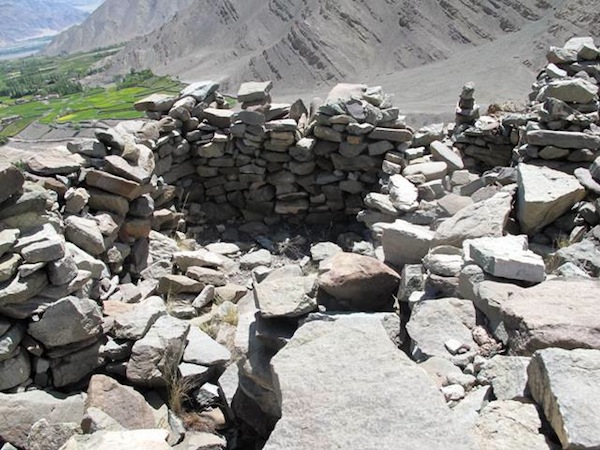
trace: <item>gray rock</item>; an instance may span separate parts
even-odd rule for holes
[[[400,143],[405,142],[409,142],[413,139],[413,134],[410,130],[406,129],[397,129],[389,128],[377,127],[369,134],[369,138],[373,140],[382,140]]]
[[[186,276],[180,275],[172,275],[165,275],[160,278],[157,293],[164,295],[171,295],[184,293],[199,294],[205,287],[204,283],[195,280]]]
[[[336,244],[331,242],[319,242],[319,243],[312,245],[310,251],[312,260],[318,263],[319,262],[326,260],[335,255],[343,252],[342,248]]]
[[[548,97],[552,97],[570,103],[575,103],[586,104],[598,99],[598,86],[588,81],[578,78],[573,78],[571,79],[557,80],[550,83],[546,88],[545,93]]]
[[[423,177],[425,182],[431,181],[444,178],[448,171],[448,165],[444,162],[428,162],[424,163],[419,163],[411,164],[402,171],[403,176],[410,179],[421,177]]]
[[[76,245],[91,255],[96,256],[102,253],[106,250],[103,236],[97,223],[93,220],[75,216],[70,216],[65,221],[65,235],[67,240]]]
[[[394,346],[382,324],[383,315],[354,314],[344,317],[331,316],[328,320],[310,322],[301,327],[291,342],[272,359],[273,372],[277,380],[277,395],[281,404],[282,416],[266,444],[265,450],[332,448],[395,448],[400,441],[405,448],[452,449],[475,448],[469,436],[450,415],[443,398],[424,372]],[[349,392],[352,398],[353,420],[349,422],[341,418],[347,414]],[[311,402],[306,403],[306,392],[311,392]],[[370,419],[375,416],[380,418],[375,422]]]
[[[190,267],[186,272],[186,276],[202,283],[205,285],[212,285],[217,287],[221,286],[225,286],[227,283],[227,278],[225,274],[217,270],[212,269],[204,267]]]
[[[25,382],[29,379],[31,371],[31,367],[29,358],[26,352],[22,350],[11,358],[0,361],[0,391],[2,391],[16,387]]]
[[[600,195],[600,183],[595,180],[590,170],[583,168],[578,168],[574,170],[574,175],[583,187],[597,195]],[[597,170],[596,178],[600,179],[600,170]]]
[[[9,253],[0,257],[0,282],[5,282],[11,279],[17,272],[21,265],[23,261],[22,257],[16,253]],[[19,275],[24,276],[23,273]]]
[[[110,416],[114,419],[123,427],[127,429],[152,429],[157,425],[153,409],[141,394],[132,388],[121,384],[115,380],[105,375],[94,375],[90,381],[87,393],[86,406],[86,413],[89,408],[97,408]],[[135,410],[135,414],[131,413]]]
[[[4,418],[0,422],[0,438],[22,448],[27,448],[27,437],[32,426],[43,417],[49,424],[74,423],[80,424],[83,417],[85,394],[79,394],[67,396],[59,393],[46,392],[41,390],[33,390],[15,394],[0,394],[0,417]]]
[[[56,388],[60,388],[72,385],[79,382],[84,379],[105,363],[101,356],[100,351],[102,343],[97,341],[90,346],[58,358],[51,360],[50,365],[53,383]]]
[[[527,386],[527,370],[530,361],[529,357],[508,356],[496,355],[491,359],[486,361],[478,375],[478,380],[485,384],[491,384],[495,397],[499,400],[520,400],[528,398],[529,394]]]
[[[168,316],[162,316],[154,323],[144,337],[134,344],[131,357],[127,365],[127,377],[132,383],[147,386],[165,386],[164,376],[175,370],[183,353],[186,339],[189,329],[189,324],[181,320]]]
[[[240,260],[240,267],[243,269],[252,269],[259,266],[270,266],[272,261],[272,256],[269,251],[265,249],[261,249],[247,254],[243,256]]]
[[[464,264],[464,262],[461,250],[450,246],[441,246],[432,249],[423,259],[423,264],[425,268],[434,274],[445,277],[453,277],[459,274]]]
[[[432,155],[435,160],[440,161],[447,163],[449,170],[460,170],[464,168],[464,164],[460,155],[457,150],[455,151],[442,142],[438,141],[435,141],[430,144],[430,150]]]
[[[43,262],[43,263],[62,258],[65,254],[65,242],[63,238],[57,236],[53,239],[45,239],[41,241],[33,243],[21,249],[21,253],[26,263],[33,264]]]
[[[396,220],[393,224],[380,224],[383,230],[382,243],[386,262],[399,267],[405,264],[413,264],[420,263],[422,258],[429,252],[435,233],[425,226],[415,225],[402,220]]]
[[[257,102],[265,100],[273,86],[273,84],[270,80],[265,82],[250,82],[242,83],[238,91],[237,96],[238,102],[243,103]]]
[[[527,249],[528,241],[526,236],[509,236],[494,238],[482,238],[465,241],[465,245],[468,249],[469,256],[486,272],[494,276],[508,279],[526,281],[534,283],[542,282],[545,278],[545,265],[542,257]]]
[[[600,447],[600,423],[596,410],[596,406],[600,400],[600,394],[597,388],[600,377],[600,351],[596,350],[576,349],[571,351],[558,348],[549,348],[535,353],[528,370],[530,390],[534,399],[542,407],[546,417],[560,440],[563,448],[576,449],[591,449]]]
[[[187,337],[187,344],[183,356],[184,362],[207,366],[223,365],[231,359],[231,353],[224,347],[198,328],[191,327]]]
[[[28,333],[47,347],[59,347],[88,340],[102,333],[102,313],[100,307],[90,299],[79,299],[75,297],[68,297],[50,305],[39,321],[30,323]]]
[[[74,258],[70,255],[67,254],[61,258],[50,262],[46,265],[50,283],[57,286],[69,283],[77,277],[78,273],[78,268]]]
[[[600,281],[581,279],[553,279],[528,289],[524,289],[514,293],[500,305],[502,317],[509,339],[509,348],[512,354],[528,356],[537,350],[550,347],[569,348],[589,348],[600,349],[600,320],[595,312],[600,304],[600,298],[597,294],[597,290],[600,286]],[[556,293],[569,293],[567,297]]]
[[[114,317],[114,324],[112,328],[112,334],[118,339],[124,339],[136,341],[142,338],[158,318],[166,314],[165,310],[146,305],[137,305],[132,310]]]
[[[426,300],[417,303],[413,308],[412,314],[407,326],[407,331],[412,341],[412,352],[415,359],[419,359],[435,356],[451,359],[452,355],[446,348],[445,343],[450,339],[460,342],[461,346],[471,350],[477,349],[477,345],[472,336],[472,330],[475,326],[475,309],[473,303],[469,300],[451,298]]]
[[[74,259],[76,265],[79,270],[89,271],[91,273],[92,279],[98,280],[104,276],[109,274],[109,270],[103,261],[95,258],[91,255],[72,243],[68,242],[66,244],[67,253]]]
[[[266,318],[285,317],[297,317],[308,314],[317,308],[317,302],[315,296],[316,287],[315,284],[315,277],[301,277],[268,278],[264,281],[254,285],[254,294],[256,305],[260,312],[261,316]]]
[[[166,442],[170,431],[163,429],[153,429],[149,430],[106,431],[101,431],[88,435],[79,435],[71,437],[60,450],[124,450],[133,449],[156,450],[168,450],[172,447]]]
[[[203,102],[219,89],[219,83],[212,81],[199,81],[201,82],[196,82],[189,85],[182,90],[180,94],[181,97],[191,96],[198,102]],[[162,108],[161,111],[165,111]]]
[[[22,277],[18,276],[12,280],[0,284],[0,306],[23,303],[42,292],[48,284],[48,279],[45,271],[40,270],[27,277]]]
[[[19,345],[23,339],[25,335],[25,328],[19,323],[17,323],[5,332],[0,335],[0,361],[2,361],[13,357]]]
[[[569,262],[575,264],[579,269],[584,271],[594,277],[600,277],[600,250],[591,240],[585,240],[559,249],[555,254],[556,260],[560,265]]]
[[[540,431],[542,423],[535,405],[509,400],[492,402],[483,408],[474,430],[475,437],[480,449],[490,450],[521,449],[550,450],[556,448]]]
[[[510,213],[512,208],[512,194],[505,192],[500,192],[489,199],[463,208],[457,214],[443,222],[436,231],[432,246],[447,245],[460,247],[465,240],[483,237],[498,237],[502,236]]]
[[[0,183],[4,188],[0,196],[0,203],[4,202],[16,193],[20,191],[25,181],[24,177],[17,167],[11,164],[2,163],[0,166]]]
[[[575,177],[546,167],[539,167],[520,163],[518,167],[518,186],[517,215],[523,233],[532,234],[551,223],[566,212],[576,203],[585,197],[585,190]]]
[[[80,424],[76,423],[69,423],[51,424],[45,419],[41,419],[32,426],[27,439],[28,441],[28,450],[54,450],[62,447],[70,437],[81,433],[81,429]]]
[[[600,136],[596,135],[577,132],[563,131],[537,130],[527,132],[526,136],[526,140],[528,144],[544,147],[552,145],[563,148],[574,149],[586,149],[596,150],[600,149]]]
[[[388,188],[389,190],[389,197],[392,204],[398,212],[408,212],[413,211],[418,208],[418,201],[419,193],[417,188],[409,181],[401,175],[392,175],[389,180]]]
[[[8,229],[0,231],[0,256],[2,256],[7,252],[12,249],[18,238],[20,234],[20,230],[16,229]]]

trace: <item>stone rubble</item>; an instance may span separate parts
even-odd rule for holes
[[[597,382],[600,324],[597,319],[600,260],[600,128],[598,93],[600,55],[591,38],[573,38],[562,48],[552,48],[524,112],[504,112],[498,104],[482,115],[472,82],[462,87],[454,124],[435,124],[413,131],[382,88],[340,83],[323,102],[280,104],[272,102],[273,82],[250,82],[240,85],[234,109],[216,82],[193,83],[178,96],[154,95],[135,104],[150,120],[129,122],[97,131],[96,138],[67,144],[68,158],[37,155],[19,165],[0,164],[0,310],[0,449],[182,448],[392,448],[401,440],[409,448],[598,448]]]

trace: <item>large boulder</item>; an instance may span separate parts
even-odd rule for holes
[[[130,430],[155,428],[156,424],[153,410],[142,395],[131,387],[123,385],[108,376],[102,375],[94,375],[91,379],[89,384],[85,406],[86,410],[89,408],[97,408],[107,414],[118,422],[123,427]]]
[[[319,287],[337,300],[348,304],[351,309],[362,311],[388,311],[393,305],[393,299],[392,294],[396,294],[400,279],[398,273],[376,259],[351,253],[338,253],[328,262],[331,269],[319,277]]]
[[[254,285],[254,294],[256,305],[260,312],[261,316],[267,318],[286,317],[293,318],[308,314],[317,309],[317,301],[315,297],[316,291],[316,279],[312,276],[308,277],[300,276],[292,276],[265,280]]]
[[[569,210],[574,204],[585,198],[586,190],[574,176],[545,167],[540,167],[521,163],[518,167],[518,188],[517,215],[523,234],[533,234],[554,221]]]
[[[526,281],[536,283],[542,282],[545,278],[545,265],[542,257],[529,250],[527,236],[509,236],[494,238],[482,238],[466,241],[465,245],[468,250],[469,257],[473,259],[484,271],[494,276],[514,280]]]
[[[167,315],[158,318],[148,331],[145,336],[134,344],[131,356],[127,366],[127,378],[133,383],[145,386],[164,386],[169,380],[169,376],[173,376],[185,347],[186,338],[189,331],[190,325],[186,322]]]
[[[3,187],[3,188],[0,194],[0,203],[4,202],[16,193],[20,191],[23,186],[25,179],[23,175],[17,167],[11,164],[2,163],[0,166],[0,183]]]
[[[268,450],[332,448],[349,449],[386,448],[437,449],[474,449],[474,445],[465,429],[454,419],[441,394],[427,375],[401,351],[395,346],[383,325],[386,315],[353,314],[348,316],[331,316],[326,320],[309,322],[299,329],[292,340],[272,360],[272,364],[282,416],[263,449]],[[351,409],[352,419],[347,415]]]
[[[39,390],[33,390],[15,394],[0,394],[0,441],[4,440],[20,448],[27,448],[27,437],[32,426],[42,418],[47,420],[50,424],[71,423],[81,423],[84,412],[85,393],[68,396]]]
[[[510,400],[492,402],[482,409],[475,428],[475,437],[480,449],[487,450],[522,449],[535,450],[551,450],[555,448],[540,431],[542,427],[542,422],[535,405]]]
[[[91,255],[96,256],[102,253],[106,250],[103,236],[97,223],[93,220],[75,216],[70,216],[65,221],[65,235],[68,240]]]
[[[60,450],[130,450],[134,449],[155,450],[168,450],[172,448],[167,442],[169,432],[164,429],[154,429],[150,430],[109,431],[101,431],[89,435],[75,436],[71,437]]]
[[[474,350],[478,347],[473,339],[472,332],[476,324],[476,317],[475,308],[472,301],[454,298],[444,298],[446,299],[424,300],[414,305],[411,317],[406,327],[408,333],[412,341],[412,354],[417,359],[425,359],[435,356],[449,359],[453,356],[444,344],[450,340],[456,341],[466,348]]]
[[[500,306],[502,318],[509,340],[509,351],[517,355],[531,355],[537,350],[551,347],[570,348],[585,348],[600,349],[600,318],[597,313],[600,303],[598,292],[600,288],[600,281],[596,279],[553,279],[528,289],[524,289],[514,292]]]
[[[407,264],[415,264],[420,263],[423,257],[429,252],[435,233],[427,227],[413,224],[403,220],[397,220],[391,224],[379,224],[383,230],[382,243],[386,262],[395,266],[401,267]]]
[[[513,196],[508,192],[499,192],[492,197],[484,201],[473,204],[462,209],[455,215],[441,223],[437,229],[433,241],[433,246],[448,245],[460,247],[465,240],[483,237],[500,237],[504,234],[504,230],[510,213],[512,208],[512,200]]]
[[[30,323],[28,333],[47,347],[59,347],[88,340],[102,334],[102,313],[100,307],[90,299],[79,299],[75,297],[68,297],[50,305],[46,310],[40,320]]]
[[[543,409],[545,415],[565,449],[595,449],[600,448],[600,419],[597,412],[597,406],[600,401],[600,351],[584,349],[567,350],[556,348],[549,348],[535,353],[528,370],[529,378],[529,386],[532,396]]]

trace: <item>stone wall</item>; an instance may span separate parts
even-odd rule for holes
[[[384,158],[401,158],[401,152],[409,147],[413,134],[387,96],[378,88],[356,85],[340,85],[333,90],[325,102],[314,100],[310,113],[301,101],[290,104],[272,104],[270,95],[271,83],[244,83],[237,97],[241,111],[234,112],[217,92],[218,84],[208,82],[195,84],[183,91],[179,99],[153,96],[135,104],[137,109],[147,111],[149,116],[158,120],[161,136],[156,145],[157,174],[167,182],[183,187],[186,193],[187,222],[191,226],[208,222],[221,222],[238,216],[247,221],[262,220],[273,224],[282,218],[304,223],[323,223],[352,220],[363,207],[362,197],[377,187]]]

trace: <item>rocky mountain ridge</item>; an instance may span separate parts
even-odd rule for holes
[[[66,2],[58,0],[0,0],[0,21],[3,25],[0,29],[0,45],[7,45],[33,38],[55,34],[69,27],[74,24],[81,23],[89,14]]]
[[[505,1],[466,2],[454,0],[442,2],[430,0],[422,2],[390,1],[369,5],[355,0],[331,1],[269,1],[207,0],[200,5],[177,4],[178,13],[160,27],[150,26],[109,62],[111,74],[148,67],[160,74],[176,75],[188,82],[214,78],[226,89],[236,90],[240,82],[254,79],[285,80],[278,88],[278,94],[288,98],[310,92],[325,95],[337,82],[350,80],[371,85],[385,84],[407,108],[431,113],[438,103],[449,109],[453,102],[450,92],[459,89],[465,79],[473,79],[478,85],[482,101],[490,103],[523,98],[527,93],[531,78],[542,64],[547,44],[558,45],[573,35],[588,34],[598,36],[595,0]],[[67,34],[51,47],[53,52],[70,49],[79,42],[72,34]],[[100,29],[106,18],[92,16],[80,31]],[[119,2],[121,9],[112,15],[118,19],[132,16],[129,2]],[[501,84],[509,88],[503,93],[491,88]],[[423,99],[420,103],[410,101],[412,96]],[[510,75],[513,83],[502,83]],[[128,29],[127,23],[118,30]]]

